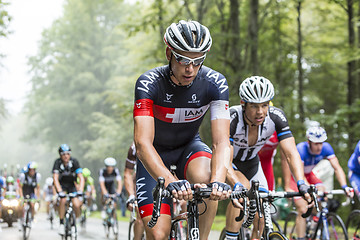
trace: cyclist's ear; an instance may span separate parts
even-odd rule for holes
[[[171,54],[171,49],[168,47],[166,47],[166,57],[168,61],[170,61],[172,53]]]

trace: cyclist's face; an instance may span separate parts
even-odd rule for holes
[[[269,102],[266,102],[262,103],[246,103],[245,106],[245,113],[247,118],[251,121],[250,125],[261,125],[264,121],[268,111],[269,107]]]
[[[115,167],[110,166],[106,166],[107,173],[110,174],[113,172],[114,168]]]
[[[309,140],[309,144],[311,152],[311,153],[315,155],[319,155],[321,153],[323,145],[323,143],[318,143],[310,142]]]
[[[70,158],[70,154],[68,153],[62,153],[60,156],[64,164],[67,164],[69,162]]]
[[[168,60],[171,61],[171,69],[173,72],[174,76],[171,77],[172,81],[177,85],[182,85],[184,86],[188,85],[194,80],[197,75],[201,65],[196,66],[195,67],[193,63],[191,63],[187,65],[177,62],[175,57],[171,52],[171,51],[168,47],[166,50],[166,55]],[[188,52],[180,51],[176,50],[175,52],[189,58],[193,59],[198,58],[204,55],[204,53]]]
[[[35,169],[29,169],[29,175],[32,176],[35,174]]]

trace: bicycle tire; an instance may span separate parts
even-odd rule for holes
[[[29,238],[31,227],[30,228],[31,222],[31,216],[30,207],[26,210],[25,215],[25,220],[23,222],[23,239],[26,240]]]
[[[272,231],[269,235],[268,239],[271,240],[287,240],[287,239],[281,232],[275,231],[273,233]]]
[[[276,220],[276,219],[272,217],[272,220],[274,231],[280,232],[280,233],[284,234],[284,233],[280,225]]]
[[[297,212],[295,211],[291,211],[286,218],[283,230],[284,234],[289,240],[293,240],[297,239],[296,228],[296,222]]]
[[[182,221],[184,220],[176,222],[174,225],[171,226],[174,228],[175,232],[175,239],[180,240],[185,240],[186,238],[187,232],[187,228],[183,225],[184,221]]]
[[[331,212],[330,211],[327,215],[327,220],[330,238],[330,239],[341,240],[348,240],[348,237],[345,225],[340,216],[335,213]]]
[[[113,217],[112,226],[112,230],[114,237],[115,240],[119,239],[118,238],[118,233],[119,231],[118,226],[118,222],[117,217],[116,210],[113,210],[113,212],[112,219]]]
[[[133,240],[134,236],[134,226],[135,220],[133,220],[129,222],[128,235],[128,240]]]
[[[353,210],[350,214],[348,218],[346,223],[346,227],[348,234],[349,239],[354,239],[352,240],[359,239],[360,239],[360,210]]]
[[[250,239],[246,237],[244,231],[243,227],[241,227],[239,231],[239,234],[237,240],[250,240]],[[220,234],[219,240],[225,240],[226,238],[226,230],[224,227]]]

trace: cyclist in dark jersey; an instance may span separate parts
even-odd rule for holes
[[[116,165],[116,161],[113,157],[109,157],[104,160],[105,168],[100,169],[99,174],[99,182],[101,190],[101,198],[104,205],[106,199],[109,195],[116,194],[119,198],[121,193],[122,187],[122,180],[119,169],[115,167]],[[106,215],[104,208],[101,214],[103,219],[105,219]],[[116,207],[116,201],[115,203],[115,209]]]
[[[271,82],[266,78],[259,76],[251,76],[242,82],[239,89],[239,93],[241,100],[241,104],[230,108],[231,121],[230,128],[230,139],[232,146],[232,158],[233,168],[229,168],[227,177],[227,181],[237,190],[243,187],[243,183],[248,189],[250,180],[258,180],[260,184],[260,190],[268,191],[267,181],[261,167],[258,155],[260,150],[275,131],[279,140],[279,144],[288,161],[292,171],[298,181],[298,187],[300,192],[307,197],[308,202],[312,201],[307,191],[309,187],[305,184],[303,174],[303,169],[300,157],[297,151],[294,137],[293,137],[285,115],[281,109],[269,105],[269,101],[274,97],[274,88]],[[240,205],[238,201],[233,201],[234,205],[230,203],[227,208],[226,235],[226,239],[237,239],[239,230],[242,223],[235,221],[235,217],[239,215]],[[254,219],[254,227],[251,239],[259,239],[262,233],[263,221],[260,222]]]
[[[20,186],[19,191],[21,199],[22,198],[32,199],[36,199],[40,200],[40,183],[41,177],[40,173],[36,172],[37,167],[37,163],[35,162],[30,162],[27,166],[27,172],[23,173],[21,173],[19,178],[20,182]],[[34,216],[35,212],[34,206],[35,202],[30,202],[30,205],[32,216]]]
[[[147,238],[167,239],[170,232],[170,206],[171,200],[167,199],[162,206],[161,213],[158,223],[152,230],[146,226],[151,217],[153,206],[152,190],[156,183],[155,178],[165,177],[165,186],[180,200],[187,200],[192,198],[189,182],[211,184],[213,190],[210,199],[217,200],[229,197],[231,187],[224,183],[229,162],[230,146],[228,138],[229,130],[229,112],[228,101],[229,95],[227,81],[221,73],[202,65],[211,46],[212,40],[208,28],[195,21],[182,21],[171,24],[166,30],[164,37],[168,65],[149,70],[138,78],[135,88],[134,121],[134,138],[137,151],[137,199],[141,216],[145,225]],[[217,208],[217,201],[207,201],[208,210],[200,217],[200,239],[207,239]],[[198,131],[205,114],[209,108],[211,113],[211,128],[213,147],[213,151],[201,141]],[[169,170],[170,165],[177,165],[176,178]]]
[[[60,198],[59,211],[60,224],[59,229],[59,234],[63,236],[65,232],[64,221],[65,210],[66,198],[65,199],[66,193],[77,193],[78,196],[82,196],[83,192],[77,190],[75,184],[79,177],[79,189],[84,189],[84,179],[82,175],[82,169],[79,163],[75,158],[71,157],[71,151],[70,147],[66,144],[62,144],[59,148],[58,153],[59,151],[60,158],[56,159],[52,170],[54,182],[55,189],[58,194]],[[80,215],[80,209],[82,202],[76,197],[72,199],[73,207],[78,218]]]

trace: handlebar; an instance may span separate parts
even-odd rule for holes
[[[160,210],[163,198],[171,198],[173,197],[172,193],[165,189],[165,180],[163,177],[159,177],[157,183],[157,184],[153,190],[153,200],[154,205],[153,206],[153,211],[151,219],[148,223],[148,227],[152,228],[155,226],[160,215]],[[211,187],[201,188],[195,188],[193,184],[191,184],[191,188],[194,200],[198,200],[199,201],[205,198],[209,198],[211,194],[213,189]],[[239,191],[235,191],[230,194],[230,199],[237,199],[241,197],[243,192]]]

